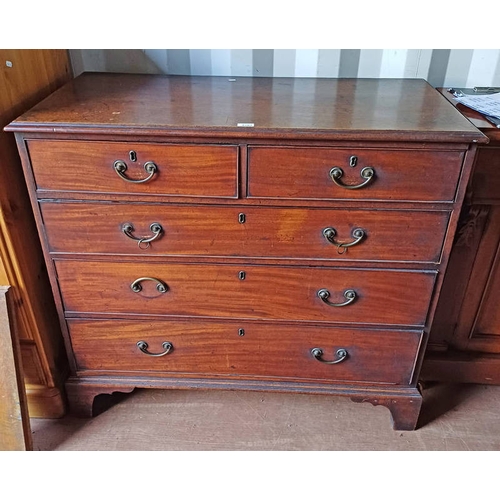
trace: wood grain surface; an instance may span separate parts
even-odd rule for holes
[[[51,292],[49,281],[21,163],[13,134],[4,132],[3,127],[22,113],[26,111],[72,78],[72,71],[67,50],[38,49],[34,50],[10,49],[0,49],[0,182],[0,258],[3,262],[4,273],[0,269],[0,284],[10,285],[12,312],[16,322],[16,334],[20,339],[30,414],[38,417],[60,416],[64,414],[64,401],[62,395],[62,378],[66,369],[65,354],[56,310]]]
[[[250,197],[259,198],[326,199],[334,200],[353,199],[357,200],[410,201],[453,201],[463,160],[463,153],[459,151],[431,151],[399,150],[312,148],[250,147],[248,155],[248,192]],[[371,167],[375,173],[373,179],[364,187],[357,189],[346,189],[335,184],[330,175],[330,170],[335,167],[342,168],[343,174],[339,183],[349,186],[356,186],[366,181],[361,175],[362,168]],[[356,166],[350,167],[350,156],[356,156]]]
[[[238,163],[237,148],[233,146],[139,144],[118,142],[113,143],[78,141],[42,141],[32,140],[27,143],[38,190],[64,190],[76,192],[113,193],[215,197],[229,198],[237,197]],[[157,167],[157,171],[147,183],[131,183],[121,178],[113,167],[116,160],[124,161],[128,167],[123,175],[132,180],[142,180],[149,176],[144,167],[145,162],[153,162]],[[130,161],[130,151],[136,152],[136,161]]]
[[[8,297],[9,287],[0,286],[0,341],[1,345],[0,354],[0,451],[24,451],[32,448],[32,441],[25,389],[23,377],[21,354],[18,335],[8,305]]]
[[[272,324],[236,322],[170,321],[97,321],[69,320],[69,327],[78,368],[82,375],[89,375],[88,371],[111,372],[146,372],[150,375],[160,372],[166,375],[181,374],[239,377],[272,377],[332,381],[373,382],[383,384],[406,384],[410,382],[416,356],[423,332],[343,329],[327,327],[284,326]],[[323,363],[314,358],[310,351],[317,346],[324,351],[323,358],[328,361],[336,359],[336,351],[341,348],[346,349],[349,357],[335,365]],[[164,352],[163,343],[170,342],[173,346],[170,353],[161,357],[152,357],[140,351],[136,345],[139,340],[147,341],[149,352],[158,353]],[[240,328],[244,328],[244,336],[237,334]]]
[[[470,383],[500,384],[500,311],[498,297],[500,293],[500,129],[496,128],[479,113],[458,103],[446,89],[441,89],[442,94],[489,137],[489,144],[480,146],[478,150],[451,254],[436,312],[436,320],[430,332],[429,345],[424,361],[422,376],[425,380]]]
[[[227,258],[241,257],[322,260],[324,265],[331,261],[368,261],[439,262],[450,212],[443,211],[363,210],[238,207],[130,204],[40,202],[40,206],[46,230],[50,251],[54,253],[71,253],[150,256],[155,255],[184,256],[219,256]],[[155,236],[150,227],[155,222],[163,227],[160,236],[148,245],[140,244],[123,233],[123,226],[129,222],[135,230],[130,234],[137,239]],[[328,228],[335,229],[334,242],[347,244],[356,240],[352,232],[360,227],[366,235],[357,245],[347,248],[340,248],[325,237],[322,231]]]
[[[36,129],[48,132],[56,130],[61,133],[127,133],[137,136],[155,134],[205,137],[219,134],[228,137],[317,137],[339,140],[353,139],[374,140],[448,141],[465,142],[473,140],[486,141],[485,137],[426,82],[418,79],[359,79],[251,78],[239,77],[232,81],[226,77],[201,77],[134,75],[83,73],[68,86],[41,103],[10,125],[8,130],[23,131]],[[237,124],[251,124],[247,128]]]
[[[421,325],[425,322],[436,273],[381,270],[327,269],[303,267],[189,264],[151,264],[139,262],[104,262],[57,260],[56,267],[66,313],[87,313],[191,316],[332,322],[364,324]],[[316,294],[323,288],[328,289],[331,295],[329,301],[333,303],[346,302],[345,291],[353,288],[358,297],[355,301],[345,307],[333,307],[324,303]],[[153,277],[165,283],[169,289],[164,293],[158,292],[155,282],[145,281],[141,283],[143,290],[137,293],[131,290],[131,284],[140,277]],[[241,271],[245,272],[244,280],[238,277]]]
[[[423,399],[417,387],[420,365],[472,164],[477,143],[487,139],[423,80],[292,79],[179,77],[85,74],[6,128],[16,132],[65,334],[73,374],[66,385],[73,410],[91,415],[94,396],[138,387],[264,390],[338,394],[390,408],[397,429],[415,429]],[[151,353],[161,353],[165,321],[172,326],[173,352],[154,361],[179,363],[173,372],[147,369],[152,357],[137,350],[136,340],[150,342]],[[323,236],[324,226],[333,227],[340,242],[350,241],[357,225],[366,231],[366,238],[328,266],[329,252],[339,250]],[[353,356],[334,366],[310,358],[309,340],[324,343],[324,359],[333,359],[336,339],[345,343]],[[144,252],[121,231],[124,222],[132,223],[134,235],[147,236],[153,221],[165,225],[164,232]],[[121,180],[112,167],[115,160],[125,161],[130,179],[141,179],[145,161],[158,162],[158,172],[148,183],[134,184]],[[376,172],[371,182],[361,189],[345,189],[361,182],[361,171],[368,166]],[[329,173],[334,166],[343,169],[342,186],[335,185]],[[346,370],[340,379],[330,377],[329,367]],[[120,355],[124,338],[132,349]],[[74,325],[94,320],[79,332]],[[199,324],[203,335],[188,329]],[[146,338],[137,340],[137,325]],[[105,320],[106,327],[92,328]]]
[[[491,147],[481,147],[478,152],[470,188],[474,203],[479,204],[500,204],[500,137],[498,142],[493,143]]]

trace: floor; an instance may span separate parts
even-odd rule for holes
[[[57,420],[32,419],[31,423],[35,450],[114,450],[118,451],[191,450],[307,450],[311,451],[328,450],[427,450],[458,451],[467,450],[500,451],[500,387],[483,385],[441,385],[426,387],[423,392],[424,400],[418,430],[411,432],[393,431],[388,408],[367,403],[354,403],[347,398],[311,395],[230,391],[136,390],[130,394],[101,395],[97,397],[94,406],[98,414],[90,420],[68,416]]]

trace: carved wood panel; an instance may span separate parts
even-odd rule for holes
[[[500,353],[500,314],[498,305],[500,292],[500,267],[499,263],[500,255],[499,251],[500,235],[500,207],[478,207],[477,213],[487,214],[486,224],[478,224],[478,227],[484,226],[481,236],[481,240],[475,256],[460,313],[457,326],[451,344],[456,347],[461,349]]]

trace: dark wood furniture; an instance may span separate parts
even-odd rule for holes
[[[11,308],[15,330],[14,334],[19,338],[30,417],[57,418],[65,414],[64,383],[68,370],[63,340],[45,263],[40,244],[18,152],[13,135],[2,130],[4,126],[54,91],[73,77],[67,50],[34,50],[0,49],[0,260],[0,285],[10,286]]]
[[[489,144],[480,144],[469,183],[462,212],[432,330],[422,373],[424,380],[500,384],[500,130],[492,125],[477,112],[459,104],[458,109],[489,138]],[[441,89],[442,94],[451,102],[456,103],[445,89]]]
[[[16,134],[73,372],[66,386],[73,411],[89,415],[96,394],[132,390],[136,387],[197,388],[292,391],[349,396],[353,399],[389,407],[397,429],[415,429],[422,399],[416,382],[476,148],[486,138],[424,80],[285,79],[84,74],[6,127]]]

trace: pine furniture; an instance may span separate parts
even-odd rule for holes
[[[34,50],[0,49],[0,271],[0,285],[9,286],[10,306],[13,333],[20,345],[24,381],[30,417],[51,418],[61,417],[66,411],[65,405],[64,382],[68,372],[65,351],[57,314],[29,197],[15,140],[12,134],[2,130],[8,123],[40,101],[72,78],[72,72],[67,50]]]

